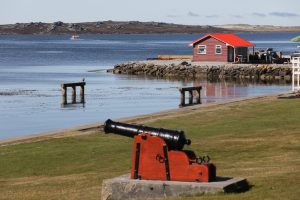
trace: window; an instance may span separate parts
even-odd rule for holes
[[[222,54],[222,46],[220,45],[216,45],[215,48],[215,54]]]
[[[206,54],[206,45],[199,45],[197,50],[197,54]]]

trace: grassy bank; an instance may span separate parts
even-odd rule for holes
[[[278,99],[274,97],[268,97],[216,106],[212,106],[180,113],[169,118],[158,119],[148,123],[150,125],[168,128],[185,130],[188,138],[192,139],[192,144],[189,148],[201,155],[208,154],[216,165],[218,175],[241,177],[247,178],[252,186],[250,191],[238,194],[224,194],[195,197],[183,197],[177,199],[299,199],[300,193],[300,99]],[[129,172],[132,140],[127,138],[114,135],[106,135],[100,132],[90,132],[89,134],[62,138],[54,138],[41,141],[12,145],[0,146],[0,199],[100,199],[101,184],[103,179],[120,175]]]
[[[293,42],[300,42],[300,36],[297,36],[293,38],[290,40]]]

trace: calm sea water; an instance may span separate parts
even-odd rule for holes
[[[10,138],[47,131],[106,120],[108,118],[116,118],[149,113],[178,107],[179,101],[179,95],[178,88],[183,86],[202,85],[203,103],[235,98],[289,91],[291,89],[290,85],[283,83],[268,84],[256,83],[220,82],[212,82],[204,80],[191,81],[169,80],[156,79],[148,77],[108,74],[105,70],[111,68],[117,63],[134,60],[143,60],[150,57],[155,57],[159,54],[191,54],[191,48],[187,44],[201,36],[196,34],[163,34],[152,35],[82,35],[80,40],[74,41],[70,40],[69,36],[0,36],[0,139]],[[288,54],[296,50],[298,44],[288,41],[300,33],[245,33],[239,35],[255,43],[257,47],[264,49],[270,47]],[[81,81],[84,76],[86,83],[86,105],[79,104],[65,107],[61,107],[61,98],[60,83]]]

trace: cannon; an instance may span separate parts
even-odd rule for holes
[[[160,128],[156,128],[140,125],[129,124],[117,122],[111,121],[113,120],[108,119],[105,123],[104,128],[105,133],[113,133],[124,136],[134,138],[134,136],[138,135],[142,133],[147,133],[151,135],[152,136],[157,136],[163,138],[167,144],[169,150],[181,150],[184,146],[185,144],[189,145],[191,144],[191,140],[185,138],[185,135],[183,131],[179,131]]]
[[[191,144],[191,140],[186,139],[184,131],[180,131],[161,128],[157,128],[140,125],[130,124],[112,121],[113,120],[107,119],[104,125],[104,133],[112,133],[132,138],[134,139],[133,145],[132,158],[131,177],[132,179],[151,180],[183,181],[194,182],[209,182],[215,180],[216,176],[216,168],[214,164],[209,162],[210,160],[209,156],[197,157],[193,151],[187,150],[183,150],[184,146]]]

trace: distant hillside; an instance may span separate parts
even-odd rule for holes
[[[300,26],[282,26],[264,25],[258,25],[240,24],[229,24],[225,25],[217,25],[213,27],[219,28],[223,28],[223,29],[239,31],[244,32],[300,32]]]
[[[249,32],[255,31],[259,32],[270,31],[283,31],[300,32],[300,26],[294,27],[263,26],[241,25],[229,25],[207,26],[203,26],[183,25],[167,23],[153,22],[148,22],[130,21],[126,22],[112,21],[86,22],[87,23],[66,23],[59,21],[58,22],[50,23],[35,22],[27,23],[20,23],[5,25],[0,25],[0,34],[41,34],[39,35],[48,34],[94,34],[140,34],[163,33],[197,33],[220,32],[233,32],[242,31]]]

